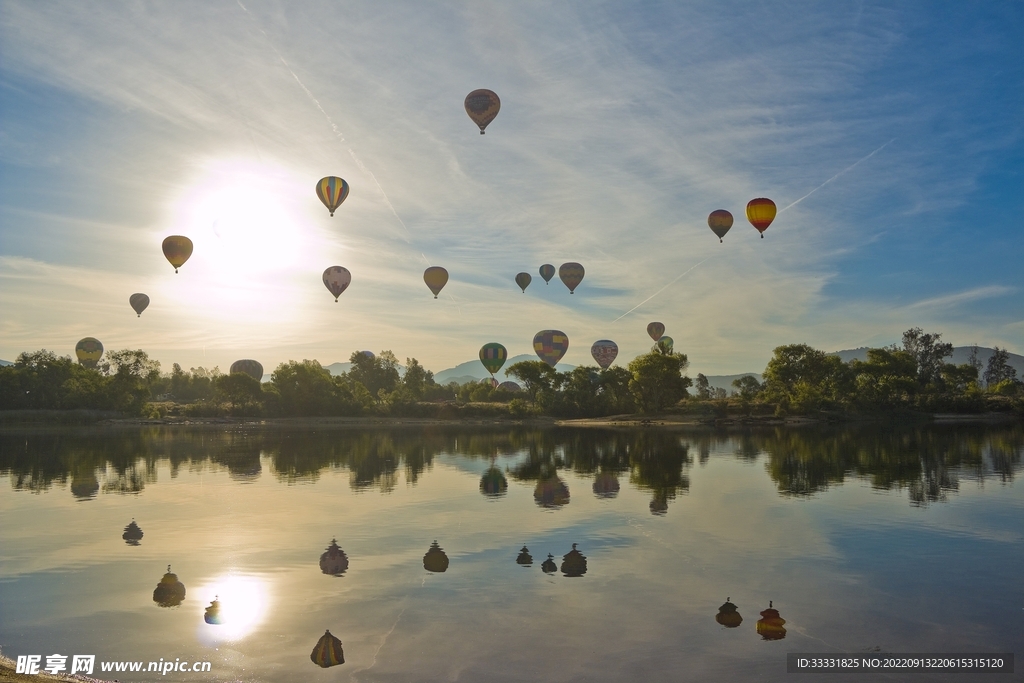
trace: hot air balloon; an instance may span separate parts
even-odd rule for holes
[[[444,267],[433,266],[426,269],[423,276],[424,281],[433,294],[436,300],[439,292],[443,289],[449,278],[448,272]]]
[[[83,366],[89,368],[95,368],[103,353],[103,347],[100,341],[91,337],[87,337],[80,340],[76,345],[75,350],[78,361]]]
[[[771,200],[766,198],[755,198],[748,203],[746,210],[747,217],[749,221],[761,234],[762,240],[764,231],[768,228],[776,216],[777,210],[775,203]]]
[[[188,237],[177,235],[173,235],[163,239],[162,248],[165,257],[175,269],[175,273],[178,273],[178,268],[184,264],[191,256],[193,249],[193,243]]]
[[[331,266],[324,271],[322,278],[324,284],[335,297],[336,303],[340,295],[347,289],[351,282],[351,274],[346,268],[339,266]]]
[[[731,598],[727,597],[726,602],[720,606],[719,611],[715,618],[719,624],[727,628],[737,628],[742,622],[742,616],[738,613],[736,605],[730,602]]]
[[[647,331],[652,340],[657,341],[660,337],[664,335],[665,329],[665,325],[660,322],[650,322],[647,327]]]
[[[437,541],[434,540],[423,559],[424,568],[428,571],[439,573],[445,572],[449,565],[449,560],[447,556],[439,546]]]
[[[219,596],[215,596],[215,598],[205,610],[204,616],[204,620],[207,624],[216,625],[222,624],[224,620],[220,610]]]
[[[246,374],[261,382],[263,377],[264,371],[263,366],[257,361],[250,359],[242,359],[234,362],[230,367],[229,374]]]
[[[175,607],[181,604],[185,597],[186,591],[185,587],[178,579],[177,575],[172,573],[170,565],[168,565],[167,571],[154,591],[153,595],[153,599],[160,607]]]
[[[732,226],[734,221],[732,214],[728,210],[720,209],[710,213],[708,217],[708,225],[715,235],[719,237],[722,243],[722,239]]]
[[[486,127],[497,115],[500,109],[500,101],[496,93],[487,89],[477,89],[468,94],[465,100],[465,108],[468,115],[480,127],[480,134],[483,135]]]
[[[537,333],[534,338],[533,343],[536,354],[545,362],[554,367],[567,351],[569,343],[567,335],[563,332],[556,330],[544,330]]]
[[[546,283],[549,283],[556,271],[554,266],[550,264],[545,264],[540,267],[539,272],[542,278],[544,279]]]
[[[581,264],[573,262],[563,263],[559,268],[559,277],[569,290],[571,294],[574,293],[575,288],[580,284],[585,274],[584,268]]]
[[[507,349],[501,344],[492,342],[488,343],[481,347],[479,354],[480,361],[488,372],[493,376],[504,364],[507,357]]]
[[[521,287],[524,294],[525,290],[529,285],[532,281],[531,275],[525,272],[519,272],[515,277],[515,281],[517,285]]]
[[[511,392],[518,392],[522,390],[519,384],[510,380],[502,382],[498,385],[498,388]]]
[[[761,617],[756,624],[756,632],[765,640],[780,640],[785,638],[787,632],[783,625],[787,622],[782,618],[777,610],[773,608],[773,604],[770,600],[769,608],[760,613]]]
[[[664,335],[657,340],[656,344],[652,347],[652,351],[657,351],[666,355],[672,353],[674,346],[674,341],[671,337]]]
[[[316,185],[316,193],[322,202],[328,209],[332,218],[335,211],[345,200],[349,193],[349,185],[345,180],[339,177],[329,176],[321,179]]]
[[[607,369],[617,356],[618,350],[617,344],[613,341],[609,340],[598,340],[592,346],[591,352],[592,356],[602,369]]]
[[[129,301],[130,305],[140,318],[142,312],[147,308],[150,302],[150,298],[144,293],[135,293],[130,296]]]
[[[375,359],[375,354],[371,351],[367,350],[364,350],[359,353],[371,359]]]
[[[311,653],[310,658],[312,662],[323,668],[339,665],[345,663],[342,643],[339,639],[330,634],[329,630],[325,630],[325,634],[321,637]]]

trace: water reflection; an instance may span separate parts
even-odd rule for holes
[[[715,618],[716,622],[727,628],[737,628],[742,622],[742,617],[738,612],[737,606],[731,602],[731,598],[727,597],[726,602],[720,606],[719,611]]]
[[[342,576],[347,570],[349,566],[349,559],[342,549],[337,544],[336,539],[332,539],[331,543],[320,557],[319,565],[322,573],[335,576]]]
[[[158,584],[153,593],[153,600],[161,607],[176,607],[180,605],[185,598],[186,590],[184,584],[180,582],[177,575],[171,572],[171,566],[168,564],[167,571]]]
[[[914,506],[943,501],[967,479],[991,478],[1011,482],[1021,467],[1024,435],[1021,425],[997,426],[935,425],[897,428],[874,425],[800,428],[769,428],[734,432],[695,428],[687,431],[494,428],[467,429],[439,427],[381,430],[326,429],[312,432],[278,428],[229,429],[168,427],[130,429],[74,428],[39,430],[4,429],[0,434],[0,473],[9,475],[14,490],[41,491],[70,482],[71,495],[83,500],[102,494],[138,494],[155,481],[158,461],[169,461],[173,478],[181,467],[225,468],[236,482],[251,482],[259,478],[265,465],[280,482],[316,481],[325,469],[346,468],[352,490],[394,491],[400,474],[413,486],[441,454],[492,461],[478,482],[482,495],[501,499],[512,481],[533,485],[536,504],[547,509],[558,509],[570,503],[569,487],[560,472],[593,477],[593,493],[600,499],[616,498],[623,474],[634,488],[651,492],[649,511],[656,515],[666,515],[677,496],[688,493],[695,452],[703,464],[714,454],[762,463],[781,496],[810,496],[856,477],[878,489],[904,491]],[[504,469],[494,464],[498,457],[512,459]]]
[[[319,639],[310,656],[311,661],[321,667],[326,668],[342,664],[345,662],[343,650],[341,641],[326,630],[323,636]]]
[[[554,560],[553,555],[549,553],[546,560],[542,563],[541,568],[544,573],[548,574],[552,574],[558,571],[557,565]]]
[[[531,566],[533,562],[533,559],[529,552],[527,547],[524,545],[516,559],[517,564],[524,566]]]
[[[122,539],[125,540],[126,544],[133,546],[139,546],[144,534],[133,518],[129,524],[123,529]]]
[[[581,577],[587,572],[587,559],[581,552],[577,550],[577,544],[573,542],[571,551],[563,556],[563,561],[560,569],[565,577]]]
[[[763,640],[780,640],[786,638],[786,630],[783,625],[787,622],[780,615],[778,610],[774,609],[772,601],[770,601],[769,608],[759,613],[761,617],[756,624],[756,632],[761,636]]]
[[[212,597],[210,604],[205,610],[204,623],[218,627],[203,632],[203,639],[214,642],[240,640],[247,636],[264,621],[269,607],[269,588],[265,581],[259,577],[229,573],[214,578],[200,589],[201,594]]]
[[[423,567],[428,571],[438,573],[442,573],[446,571],[449,565],[449,560],[447,556],[435,540],[431,545],[423,559]]]
[[[220,603],[218,599],[217,595],[206,609],[204,615],[204,621],[208,624],[215,625],[219,625],[223,623],[223,618],[220,609]]]

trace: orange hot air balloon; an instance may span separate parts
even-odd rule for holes
[[[480,134],[483,135],[486,127],[497,115],[500,109],[500,100],[495,92],[487,89],[477,89],[468,94],[465,100],[465,108],[468,115],[480,127]]]
[[[746,210],[747,217],[749,221],[761,234],[763,240],[763,233],[773,221],[777,213],[777,208],[774,202],[767,198],[755,198],[748,203]]]
[[[423,277],[425,283],[434,295],[435,300],[439,292],[443,289],[449,278],[448,271],[442,267],[433,266],[425,269]]]
[[[722,239],[732,226],[734,221],[732,214],[723,208],[710,213],[708,217],[708,225],[715,235],[719,237],[722,243]]]
[[[664,324],[660,322],[651,322],[647,327],[647,331],[650,337],[655,341],[661,338],[664,334],[666,328]]]
[[[786,630],[783,625],[787,622],[782,618],[777,610],[773,608],[773,604],[771,600],[768,609],[761,612],[761,617],[755,625],[757,633],[761,636],[763,640],[780,640],[786,638]]]
[[[193,243],[188,237],[176,235],[172,235],[164,239],[162,245],[163,253],[165,257],[175,269],[176,274],[178,272],[178,268],[184,264],[190,257],[193,251]]]

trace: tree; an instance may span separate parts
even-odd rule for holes
[[[141,350],[125,349],[108,353],[103,367],[113,374],[109,386],[112,403],[115,408],[131,414],[140,414],[151,395],[150,387],[160,379],[160,362],[149,358],[147,353]]]
[[[689,365],[685,354],[653,351],[650,353],[639,356],[629,363],[628,369],[632,376],[628,386],[638,407],[642,412],[649,413],[657,412],[674,405],[687,396],[686,390],[692,382],[689,377],[683,377],[682,373]]]
[[[855,377],[856,399],[867,406],[893,406],[907,402],[915,395],[918,385],[918,371],[917,361],[909,352],[893,347],[867,350],[868,361],[864,362],[854,359],[849,366]]]
[[[285,415],[308,416],[341,414],[342,408],[336,388],[329,372],[317,360],[303,360],[302,362],[292,361],[280,364],[272,375],[271,382],[280,394],[280,409]]]
[[[708,400],[712,398],[712,394],[709,382],[706,376],[702,373],[698,373],[695,386],[697,398],[701,400]]]
[[[846,400],[853,388],[853,375],[849,368],[838,356],[830,355],[804,344],[794,344],[777,347],[763,374],[764,382],[764,393],[767,398],[778,402],[780,409],[785,410],[786,406],[791,406],[799,412],[803,412],[818,409],[825,403],[837,403]]]
[[[554,390],[558,373],[553,367],[542,361],[522,361],[513,365],[506,370],[505,374],[515,378],[521,382],[532,403],[536,403],[538,395],[542,392],[550,392]]]
[[[421,400],[429,387],[436,386],[432,372],[424,369],[415,358],[407,358],[405,375],[402,381],[404,388],[408,390],[409,395],[415,400]]]
[[[251,415],[258,414],[262,395],[262,389],[260,381],[247,374],[238,372],[234,374],[222,375],[215,380],[215,387],[219,395],[232,404],[232,413],[242,415]]]
[[[1008,364],[1009,356],[1009,352],[996,346],[993,354],[989,359],[984,375],[986,386],[991,387],[997,385],[1006,380],[1012,380],[1016,379],[1016,370]]]
[[[736,388],[740,396],[743,400],[748,401],[755,399],[762,390],[762,384],[752,375],[745,375],[732,381],[732,386]]]
[[[391,351],[387,349],[374,357],[358,351],[351,354],[350,359],[352,366],[348,374],[352,379],[362,384],[378,403],[388,394],[396,390],[400,382],[397,359]]]
[[[916,359],[919,385],[923,387],[932,384],[939,384],[941,380],[941,370],[944,359],[952,355],[953,349],[952,344],[940,342],[941,334],[924,333],[921,328],[914,327],[904,332],[902,339],[904,350]]]

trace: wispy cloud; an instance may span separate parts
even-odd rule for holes
[[[909,304],[904,308],[911,309],[951,307],[984,299],[1005,296],[1018,290],[1013,287],[998,285],[989,285],[951,294],[928,298]]]

